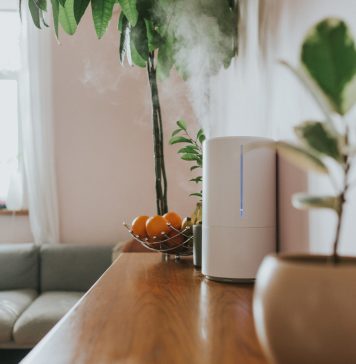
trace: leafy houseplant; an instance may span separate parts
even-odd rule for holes
[[[353,126],[347,115],[356,102],[356,49],[354,39],[345,23],[338,19],[328,18],[315,25],[306,36],[301,49],[301,67],[297,70],[285,63],[302,82],[321,108],[324,117],[322,121],[307,121],[297,126],[295,130],[299,143],[295,144],[282,142],[278,143],[279,151],[287,158],[302,168],[316,172],[329,177],[335,189],[335,195],[313,196],[306,194],[293,195],[293,205],[299,209],[324,208],[333,210],[338,218],[332,256],[270,256],[265,259],[258,273],[254,302],[257,332],[261,343],[270,361],[274,363],[344,363],[353,362],[356,356],[355,341],[356,315],[354,309],[356,302],[354,291],[356,271],[356,258],[339,257],[340,234],[344,219],[344,210],[350,188],[353,183],[350,179],[352,161],[355,155],[355,142],[353,138]]]
[[[180,143],[186,146],[178,150],[182,160],[194,162],[194,165],[190,167],[191,171],[198,169],[201,170],[203,165],[203,153],[202,144],[206,138],[203,129],[199,129],[195,137],[192,137],[188,131],[186,122],[180,119],[177,123],[178,128],[173,132],[169,142],[171,145]],[[199,197],[195,210],[192,215],[191,219],[191,223],[193,226],[193,261],[195,267],[200,267],[201,265],[202,221],[202,191],[200,188],[200,191],[190,195]],[[202,176],[200,175],[189,180],[201,185],[202,182]]]
[[[176,56],[184,47],[188,52],[190,45],[185,34],[177,24],[185,14],[184,10],[191,1],[181,0],[51,0],[54,29],[58,38],[59,24],[67,34],[74,34],[87,8],[91,5],[94,25],[98,38],[102,38],[107,29],[117,2],[121,7],[118,28],[120,35],[119,50],[121,63],[127,58],[129,64],[133,64],[139,67],[146,68],[151,92],[155,175],[156,205],[158,214],[162,215],[168,211],[167,181],[164,157],[163,123],[158,88],[158,78],[162,79],[168,76],[174,66],[185,79],[191,76],[188,59]],[[236,28],[237,12],[234,0],[211,0],[202,2],[201,14],[214,20],[210,28],[216,30],[204,35],[207,44],[224,44],[219,47],[219,52],[207,54],[210,64],[215,66],[208,71],[215,73],[222,66],[228,67],[236,52]],[[27,0],[33,21],[38,28],[45,24],[44,15],[47,11],[49,0]],[[198,18],[191,30],[199,32]]]

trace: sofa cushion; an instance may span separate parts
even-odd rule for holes
[[[33,244],[20,244],[15,243],[11,244],[0,244],[0,290],[33,289],[38,289],[39,274],[38,261],[38,248]]]
[[[37,291],[30,289],[25,290],[0,291],[0,343],[8,342],[12,341],[12,335],[13,327],[16,321],[20,315],[31,303],[35,299],[37,295]]]
[[[61,244],[59,245],[43,245],[41,248],[41,277],[40,281],[41,287],[41,291],[87,291],[111,264],[112,246],[69,245]]]
[[[19,345],[28,346],[32,346],[36,344],[75,304],[80,299],[84,293],[82,292],[46,292],[37,297],[33,302],[22,314],[15,324],[13,334],[14,341]]]

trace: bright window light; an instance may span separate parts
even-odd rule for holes
[[[0,10],[0,71],[12,70],[11,71],[20,69],[20,47],[19,42],[20,38],[21,24],[18,12],[14,11],[2,11]]]
[[[0,1],[0,208],[3,201],[6,201],[11,176],[15,174],[19,167],[19,129],[18,84],[18,74],[21,64],[20,43],[21,21],[20,22],[18,11],[1,8],[2,2]]]

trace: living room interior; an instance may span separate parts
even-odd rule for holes
[[[347,0],[119,0],[0,0],[0,241],[0,364],[75,363],[265,363],[278,364],[355,363],[356,252],[354,218],[356,211],[356,175],[352,165],[356,152],[356,24],[356,3]]]

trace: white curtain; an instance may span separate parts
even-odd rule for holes
[[[39,244],[59,242],[59,222],[57,193],[55,169],[54,140],[54,133],[52,109],[51,60],[51,34],[49,29],[37,30],[33,24],[27,9],[27,2],[23,2],[23,31],[21,45],[22,52],[24,56],[22,60],[22,72],[20,80],[21,103],[20,107],[21,119],[21,140],[25,180],[31,228],[35,243]]]
[[[210,119],[204,126],[210,136],[241,135],[267,136],[276,139],[293,139],[293,125],[307,119],[321,118],[321,113],[303,88],[287,69],[280,65],[278,60],[283,59],[294,65],[298,65],[300,45],[305,34],[310,27],[323,18],[329,16],[340,17],[347,21],[356,36],[356,2],[352,0],[327,1],[323,0],[241,0],[242,21],[241,26],[241,44],[239,57],[228,70],[223,70],[218,76],[211,80]],[[335,218],[331,212],[324,211],[302,212],[296,210],[291,206],[290,199],[292,193],[304,191],[328,192],[330,188],[328,181],[301,173],[290,165],[282,162],[280,166],[279,206],[280,216],[280,243],[283,251],[299,251],[330,252],[331,242],[334,234]],[[356,250],[354,242],[355,231],[353,222],[356,209],[356,192],[351,196],[343,232],[341,248],[343,253],[354,254]]]

